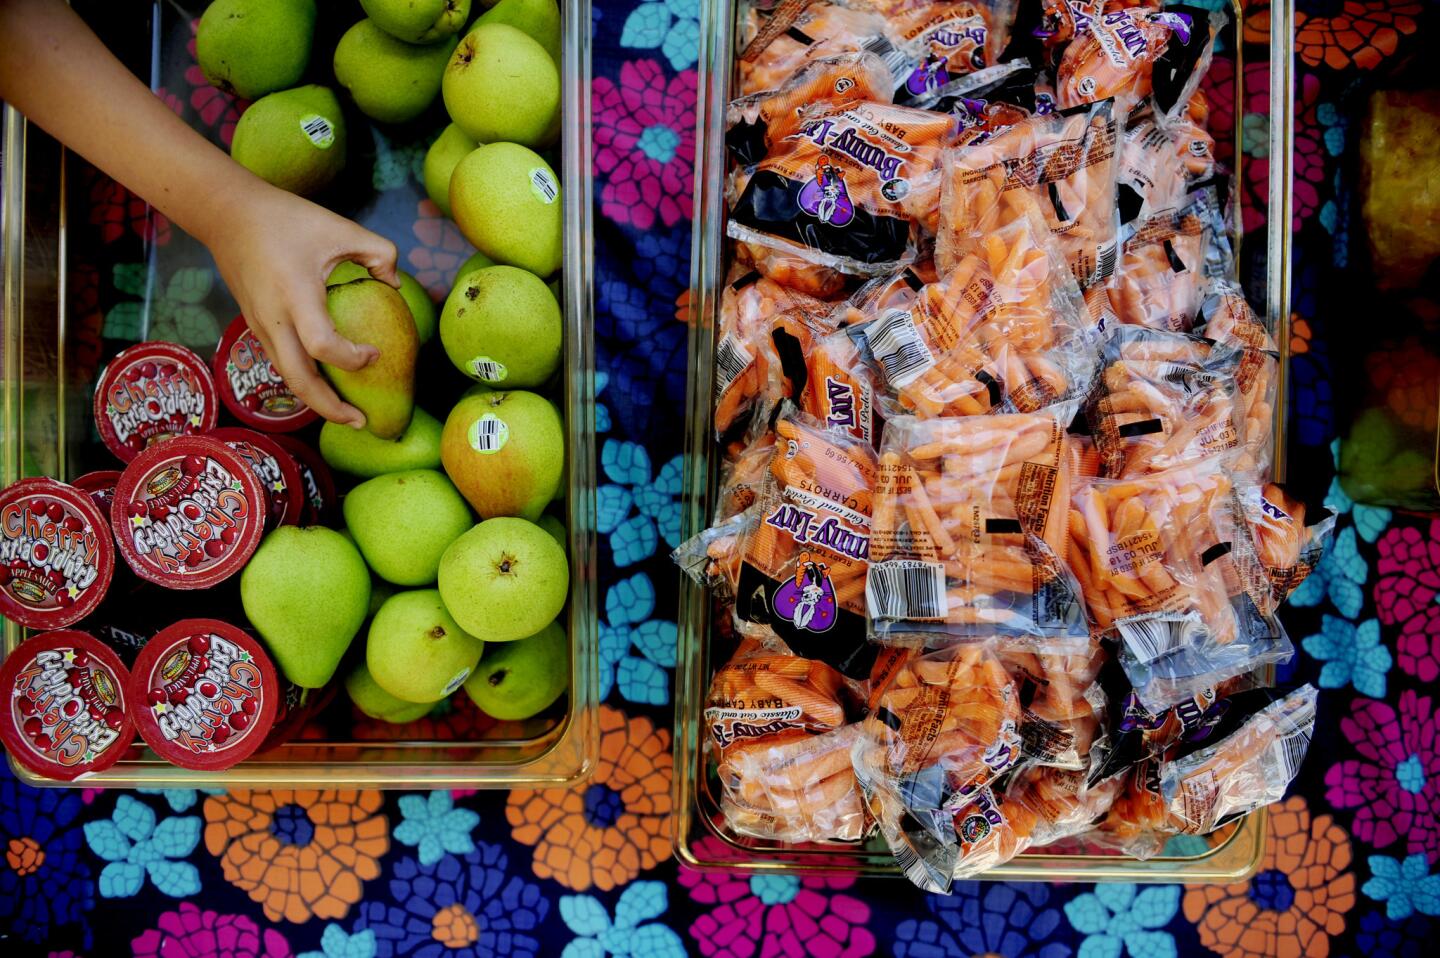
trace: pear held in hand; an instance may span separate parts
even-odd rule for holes
[[[379,351],[379,357],[363,368],[352,372],[322,362],[321,367],[342,398],[356,407],[366,416],[365,430],[382,439],[398,438],[410,423],[414,407],[414,383],[419,341],[414,320],[404,299],[397,290],[378,280],[363,278],[326,289],[327,307],[338,333],[355,343],[374,345]]]

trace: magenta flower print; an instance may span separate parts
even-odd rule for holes
[[[1391,528],[1378,543],[1379,557],[1376,566],[1378,577],[1374,592],[1378,617],[1383,624],[1401,626],[1397,642],[1397,660],[1401,669],[1427,683],[1440,678],[1440,583],[1440,520],[1430,522],[1428,528],[1410,525]]]
[[[870,907],[855,896],[842,893],[853,886],[856,879],[848,876],[804,877],[780,875],[705,874],[682,867],[678,871],[678,881],[697,903],[712,907],[693,922],[689,929],[702,955],[712,958],[793,958],[859,958],[873,953],[877,942],[865,925],[870,917]],[[724,853],[718,839],[703,839],[699,849],[708,860]]]
[[[1328,769],[1325,779],[1328,802],[1340,809],[1358,808],[1352,828],[1353,835],[1379,849],[1399,843],[1406,854],[1424,853],[1431,864],[1440,859],[1440,729],[1440,713],[1434,712],[1431,699],[1406,689],[1398,699],[1398,708],[1386,702],[1358,699],[1353,703],[1351,715],[1341,719],[1341,739],[1352,743],[1361,757],[1342,761]]]
[[[248,101],[220,90],[209,83],[198,63],[196,56],[196,42],[192,34],[198,29],[198,19],[191,22],[192,37],[187,46],[193,64],[185,71],[184,79],[191,88],[189,99],[190,106],[196,111],[204,127],[214,131],[220,143],[227,147],[230,145],[240,116],[249,105]]]
[[[696,72],[689,69],[666,80],[662,66],[655,60],[639,60],[622,65],[618,83],[605,76],[594,80],[594,159],[596,171],[606,179],[601,190],[602,211],[616,222],[648,230],[658,221],[669,227],[692,217],[695,135]]]
[[[288,943],[280,933],[272,929],[261,930],[254,920],[243,915],[221,914],[185,902],[175,911],[165,913],[160,916],[157,927],[146,931],[132,941],[134,958],[291,958],[292,952]]]

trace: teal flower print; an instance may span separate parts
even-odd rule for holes
[[[404,821],[395,827],[393,835],[397,841],[417,848],[417,857],[423,866],[432,866],[448,853],[463,856],[474,850],[474,843],[470,833],[479,824],[479,815],[472,810],[454,807],[452,795],[447,790],[436,790],[424,795],[407,795],[400,798],[398,804]]]
[[[1368,860],[1373,877],[1361,887],[1361,892],[1375,901],[1386,903],[1386,916],[1393,921],[1403,920],[1416,912],[1430,916],[1440,916],[1440,874],[1429,874],[1427,857],[1423,852],[1407,856],[1403,861],[1383,856],[1370,856]]]
[[[144,263],[114,264],[112,277],[115,290],[140,300],[119,302],[106,313],[102,334],[105,338],[128,341],[161,340],[176,342],[207,355],[212,352],[221,332],[218,322],[206,302],[215,286],[215,272],[207,267],[183,267],[176,270],[167,281],[150,275]]]
[[[698,19],[698,0],[646,0],[633,10],[627,18],[622,29],[621,46],[633,49],[660,51],[677,72],[694,66],[698,59],[700,34]]]
[[[598,401],[600,395],[609,383],[609,372],[605,370],[596,370],[594,377],[594,390],[596,398],[595,414],[595,426],[597,434],[609,432],[612,426],[611,414],[609,408]]]
[[[1371,619],[1357,625],[1347,620],[1326,614],[1322,619],[1322,632],[1303,639],[1302,646],[1309,655],[1323,663],[1319,679],[1320,688],[1339,689],[1350,683],[1361,694],[1374,698],[1383,698],[1386,690],[1386,675],[1392,664],[1391,652],[1381,642],[1379,620]]]
[[[1138,892],[1135,884],[1100,884],[1091,892],[1081,894],[1064,906],[1066,916],[1077,931],[1087,936],[1079,948],[1076,958],[1119,958],[1125,952],[1132,958],[1175,958],[1177,951],[1173,935],[1164,929],[1176,915],[1180,901],[1180,887],[1171,885],[1152,886]]]
[[[157,890],[173,898],[181,898],[200,893],[201,885],[198,868],[184,860],[196,849],[201,833],[201,819],[195,816],[173,817],[157,822],[155,813],[148,805],[129,795],[120,795],[112,818],[86,823],[83,828],[87,842],[94,853],[108,863],[101,872],[98,885],[100,893],[105,898],[133,897],[141,891],[147,875]]]
[[[605,597],[606,621],[600,624],[600,697],[603,702],[613,687],[618,687],[623,698],[641,704],[664,705],[670,702],[670,675],[664,670],[675,667],[677,631],[675,623],[649,619],[655,609],[656,594],[654,585],[644,572],[612,585]],[[638,650],[640,655],[632,655],[632,649]]]
[[[1369,568],[1364,558],[1358,552],[1355,527],[1347,527],[1340,532],[1313,571],[1291,594],[1289,602],[1298,607],[1315,607],[1328,597],[1336,609],[1347,618],[1356,618],[1362,609],[1364,596],[1363,587],[1368,576]]]
[[[1375,543],[1391,521],[1393,514],[1389,508],[1359,504],[1355,503],[1344,490],[1337,475],[1332,481],[1324,501],[1324,506],[1339,515],[1349,514],[1360,537],[1370,543]],[[1333,460],[1338,471],[1340,441],[1337,437],[1330,444]]]
[[[375,958],[377,949],[375,931],[367,929],[348,934],[338,924],[330,923],[322,933],[320,950],[299,953],[295,958]]]
[[[559,909],[566,926],[578,936],[563,949],[562,958],[604,958],[608,955],[620,958],[685,958],[685,948],[678,934],[665,925],[651,921],[664,913],[668,906],[666,885],[658,881],[638,881],[625,888],[617,902],[613,921],[603,904],[592,895],[567,895],[559,898]]]
[[[645,448],[637,443],[612,439],[606,441],[601,451],[601,468],[610,482],[600,486],[597,492],[597,531],[609,536],[615,566],[622,567],[633,565],[653,555],[662,536],[672,547],[680,543],[681,507],[677,499],[683,482],[683,456],[677,456],[664,465],[652,482],[650,457]]]
[[[201,794],[208,795],[219,795],[224,794],[224,789],[175,789],[137,788],[136,793],[150,795],[157,795],[163,797],[173,812],[180,813],[187,811],[197,803]]]

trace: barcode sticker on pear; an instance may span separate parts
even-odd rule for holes
[[[531,170],[529,174],[530,187],[535,196],[542,202],[548,205],[555,202],[559,194],[559,185],[554,175],[548,169],[537,167]]]
[[[502,363],[487,356],[477,356],[470,361],[469,365],[471,373],[475,378],[487,383],[499,383],[504,381],[508,374],[507,367]]]
[[[471,673],[471,668],[465,667],[455,674],[446,684],[442,691],[442,697],[450,695],[454,692],[464,683]]]
[[[334,126],[330,120],[317,114],[307,114],[299,120],[302,131],[312,144],[321,149],[329,149],[335,141],[335,135]]]
[[[468,440],[473,449],[483,454],[492,454],[501,450],[509,439],[509,425],[492,413],[487,413],[471,424],[468,434]]]

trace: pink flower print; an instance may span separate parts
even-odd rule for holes
[[[409,251],[406,258],[411,271],[417,280],[427,291],[434,301],[443,302],[454,283],[459,268],[464,261],[475,252],[454,223],[446,217],[432,201],[425,199],[418,202],[416,219],[412,227],[412,233],[420,244]]]
[[[1397,660],[1402,670],[1428,683],[1440,678],[1440,572],[1440,520],[1435,520],[1427,527],[1410,525],[1391,527],[1378,543],[1377,581],[1373,591],[1378,617],[1385,625],[1400,625],[1400,633],[1397,642]]]
[[[243,915],[221,914],[200,908],[189,902],[183,902],[177,911],[167,912],[160,916],[157,928],[148,930],[132,941],[134,958],[290,958],[292,951],[284,937],[277,931],[268,928],[262,931],[252,919]]]
[[[819,958],[856,958],[874,953],[876,939],[865,926],[870,917],[870,907],[855,896],[839,893],[855,885],[851,876],[804,877],[771,874],[731,875],[704,874],[682,867],[677,877],[696,902],[713,907],[694,921],[689,929],[702,954],[710,958],[774,958],[800,956]],[[723,853],[720,841],[709,838],[700,841],[701,855],[708,859]]]
[[[166,217],[124,186],[97,170],[87,168],[87,172],[93,177],[89,192],[90,223],[97,228],[103,243],[113,243],[129,233],[136,234],[145,244],[168,245],[171,238],[171,224]]]
[[[596,170],[606,178],[601,191],[602,211],[613,221],[648,230],[659,220],[667,227],[691,218],[694,182],[696,75],[693,70],[685,70],[666,81],[663,67],[655,60],[638,60],[622,65],[618,85],[606,76],[594,80],[594,157]]]
[[[211,85],[196,61],[196,43],[193,35],[187,46],[193,64],[185,71],[184,78],[191,88],[189,103],[197,112],[204,126],[218,132],[220,142],[228,148],[232,141],[235,128],[240,116],[250,103]],[[197,28],[198,19],[191,22],[192,35]]]
[[[1352,828],[1354,836],[1380,849],[1400,842],[1406,854],[1425,854],[1431,864],[1440,857],[1440,721],[1430,699],[1406,689],[1399,698],[1398,708],[1382,701],[1355,699],[1351,715],[1341,719],[1341,738],[1352,743],[1361,758],[1343,760],[1326,771],[1327,800],[1337,808],[1358,808]]]

